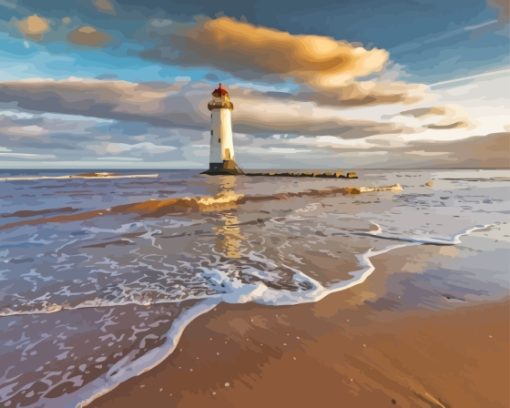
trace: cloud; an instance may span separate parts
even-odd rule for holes
[[[109,14],[115,15],[115,10],[110,0],[92,0],[92,2],[94,6],[98,11]]]
[[[470,126],[469,122],[463,121],[456,121],[452,123],[442,124],[430,124],[426,125],[427,128],[432,129],[453,129],[466,128]]]
[[[255,101],[247,99],[244,104],[238,100],[235,116],[235,128],[242,133],[265,133],[269,135],[275,133],[318,135],[340,135],[345,138],[361,138],[376,134],[414,132],[411,128],[403,127],[396,123],[380,122],[371,120],[351,119],[343,117],[333,109],[320,109],[309,103],[303,103],[281,100],[259,100]]]
[[[396,145],[376,143],[375,136],[359,140],[346,140],[338,137],[320,136],[315,138],[302,136],[289,140],[281,140],[272,138],[263,144],[257,141],[256,146],[259,151],[291,146],[300,149],[309,149],[311,153],[306,156],[306,164],[315,167],[326,164],[337,163],[348,168],[362,167],[369,168],[510,168],[510,158],[507,154],[510,150],[510,132],[501,132],[478,136],[446,141],[434,141],[430,140],[412,141],[402,139]],[[371,160],[360,161],[364,157]]]
[[[210,97],[210,85],[202,83],[140,84],[123,81],[99,80],[84,80],[76,78],[64,80],[37,79],[24,81],[0,82],[0,102],[15,103],[21,108],[38,111],[80,115],[101,118],[144,122],[156,126],[171,128],[187,128],[205,130],[209,129],[209,113],[206,107],[207,101]],[[232,93],[235,98],[234,127],[236,132],[263,135],[275,133],[286,133],[316,135],[341,135],[345,138],[359,138],[382,133],[412,133],[413,129],[396,123],[382,122],[366,119],[353,119],[345,117],[337,109],[317,106],[310,102],[297,101],[290,98],[273,97],[241,87],[232,87]]]
[[[400,112],[401,115],[410,116],[417,118],[427,117],[431,116],[440,115],[445,115],[447,112],[447,108],[443,106],[433,106],[427,107],[416,108]]]
[[[449,80],[441,81],[430,84],[432,88],[447,86],[452,86],[456,87],[456,84],[461,83],[470,84],[474,80],[482,80],[479,82],[486,80],[497,79],[498,77],[506,80],[510,71],[509,67],[497,70],[484,72],[477,74],[454,78]]]
[[[73,116],[18,111],[11,109],[0,114],[0,133],[3,137],[0,152],[17,154],[1,155],[0,166],[9,167],[19,155],[20,163],[29,161],[31,167],[45,160],[49,163],[49,153],[55,156],[54,165],[68,166],[75,160],[71,167],[92,165],[90,161],[96,161],[96,168],[125,162],[129,167],[144,163],[148,166],[163,167],[181,162],[181,167],[206,167],[209,153],[209,132],[203,128],[199,130],[152,127],[144,123],[106,120]],[[295,134],[275,134],[259,137],[235,131],[236,153],[239,161],[245,168],[272,167],[299,168],[305,166],[309,168],[342,168],[347,169],[356,167],[389,168],[508,167],[508,153],[510,146],[510,133],[498,133],[462,139],[457,131],[456,140],[442,141],[423,139],[424,135],[395,134],[370,136],[362,138],[344,138],[340,136],[299,136]],[[28,135],[20,133],[16,126],[22,128],[33,126],[43,129],[39,134]],[[431,137],[438,131],[428,131],[426,137]],[[421,140],[411,140],[418,136]],[[440,139],[446,131],[439,134]]]
[[[50,29],[48,20],[39,16],[34,14],[22,20],[17,21],[16,25],[20,32],[26,37],[35,40],[41,40],[46,32]]]
[[[425,157],[429,157],[440,156],[448,155],[451,153],[447,152],[434,152],[422,150],[414,150],[405,152],[404,153],[408,155],[413,155]]]
[[[26,125],[28,126],[23,126],[9,127],[3,128],[2,131],[5,132],[11,136],[20,137],[30,137],[30,138],[39,136],[45,133],[45,129],[39,126],[35,125]]]
[[[69,41],[80,45],[91,47],[100,47],[111,40],[111,37],[107,34],[99,31],[95,28],[91,26],[82,26],[77,28],[69,33],[68,38]]]
[[[168,160],[174,163],[184,157],[194,159],[194,155],[189,155],[191,144],[198,141],[203,142],[205,135],[209,136],[208,132],[202,131],[179,129],[157,128],[142,123],[122,122],[75,116],[21,111],[13,107],[0,112],[0,152],[16,153],[30,162],[31,166],[37,159],[45,160],[49,153],[59,162],[76,160],[77,164],[93,160],[102,160],[104,164],[110,160],[142,162],[152,163],[158,160]],[[11,154],[0,157],[0,167],[4,166],[6,159],[13,160],[17,157]],[[41,156],[32,156],[37,153]]]
[[[411,104],[426,98],[428,87],[422,84],[413,84],[402,82],[379,82],[373,81],[352,81],[340,87],[308,91],[303,91],[297,94],[297,98],[304,100],[310,100],[322,105],[341,106],[354,106],[398,103]]]
[[[300,98],[330,105],[348,104],[355,105],[382,103],[411,102],[421,99],[426,86],[422,85],[387,81],[380,83],[373,81],[358,82],[357,78],[377,73],[383,69],[388,59],[388,52],[379,48],[367,49],[359,45],[324,36],[310,35],[296,35],[270,28],[260,27],[226,17],[214,19],[200,19],[195,25],[170,23],[163,24],[159,19],[154,27],[163,32],[160,46],[142,53],[146,57],[173,63],[188,65],[208,65],[224,70],[244,79],[275,79],[286,80],[290,78],[305,86]]]
[[[393,147],[387,145],[385,150],[391,159],[390,164],[397,168],[510,168],[510,158],[508,154],[510,150],[510,132],[497,132],[481,136],[473,136],[460,139],[445,141],[433,141],[429,140],[413,141],[408,141]],[[359,153],[360,146],[350,146],[348,141],[341,140],[327,140],[321,145],[329,150],[351,153]],[[365,140],[364,148],[367,153],[381,151],[383,147]],[[309,147],[310,141],[303,137],[302,140],[296,140],[294,145]]]
[[[324,36],[310,35],[296,35],[274,29],[257,26],[226,17],[222,17],[215,19],[200,19],[193,25],[174,25],[174,29],[167,38],[170,49],[160,48],[145,53],[144,55],[159,59],[176,59],[184,64],[197,65],[211,65],[243,77],[251,78],[262,75],[292,78],[300,82],[321,87],[328,87],[341,85],[352,79],[372,74],[381,71],[388,58],[388,53],[384,50],[374,48],[369,50],[357,45]],[[179,50],[177,54],[170,52],[175,48]]]
[[[10,9],[15,9],[18,7],[17,0],[0,0],[0,7],[4,7]]]
[[[317,35],[297,35],[270,28],[257,26],[227,17],[213,19],[199,19],[193,24],[176,23],[169,20],[153,20],[150,28],[151,36],[159,41],[158,46],[140,53],[144,57],[169,63],[194,66],[212,66],[247,80],[286,81],[291,79],[303,88],[297,97],[302,100],[307,100],[326,105],[358,105],[392,103],[412,103],[422,99],[428,88],[424,85],[401,82],[366,80],[359,82],[359,78],[381,73],[388,61],[389,54],[386,50],[375,48],[369,49],[357,44]]]
[[[472,121],[467,116],[460,107],[448,106],[428,106],[426,107],[421,107],[403,111],[399,113],[399,115],[411,117],[423,121],[430,119],[434,120],[434,122],[424,123],[422,124],[424,128],[440,130],[452,129],[471,128],[473,127]]]
[[[176,150],[176,147],[172,146],[155,145],[154,143],[146,142],[134,144],[102,142],[103,143],[89,145],[88,147],[96,152],[96,154],[120,154],[128,152],[148,153],[152,155],[157,154],[167,153]]]
[[[438,158],[430,162],[428,166],[466,168],[510,168],[510,159],[508,153],[510,150],[510,132],[500,132],[488,134],[484,136],[475,136],[460,140],[440,142],[414,142],[409,144],[410,149],[426,151],[429,155],[438,154]],[[448,152],[444,161],[439,160],[439,156],[444,155],[444,152]]]
[[[45,160],[54,159],[56,155],[48,154],[41,154],[27,153],[5,152],[0,152],[0,159],[11,159],[20,160],[18,159],[27,160]]]
[[[157,84],[141,84],[117,80],[97,80],[73,78],[62,80],[40,79],[0,82],[0,102],[13,102],[22,108],[42,112],[49,112],[79,115],[118,120],[140,121],[163,127],[196,127],[197,123],[206,124],[208,117],[205,106],[207,101],[203,100],[203,106],[191,103],[182,95],[177,95],[182,85],[164,86]],[[209,92],[203,90],[202,97],[209,98]],[[202,116],[196,114],[197,108],[202,108]]]
[[[139,162],[143,161],[143,158],[137,157],[131,157],[113,156],[110,156],[106,157],[97,157],[96,160],[101,161],[105,161],[124,162]]]
[[[104,127],[107,121],[90,118],[82,118],[74,116],[63,116],[44,113],[39,114],[17,111],[12,109],[0,111],[0,137],[3,143],[11,148],[20,149],[41,149],[47,151],[65,150],[67,155],[80,149],[80,143],[93,140],[97,137],[102,137],[105,132]]]

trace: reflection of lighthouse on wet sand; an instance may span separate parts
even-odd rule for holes
[[[211,175],[224,175],[228,174],[233,175],[244,174],[235,162],[231,118],[231,112],[234,108],[227,90],[220,84],[212,93],[212,98],[208,104],[208,108],[211,112],[210,150],[210,158],[209,169],[203,173]]]

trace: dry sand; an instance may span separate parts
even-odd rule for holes
[[[408,260],[419,254],[442,250],[434,247],[411,247],[374,258],[376,271],[367,282],[352,289],[332,295],[317,303],[285,307],[270,307],[254,305],[221,305],[214,311],[198,318],[186,329],[176,351],[164,362],[152,370],[125,383],[92,403],[91,407],[294,407],[474,407],[510,407],[509,299],[487,302],[461,302],[440,294],[417,289],[407,280],[395,280],[392,271],[400,271]]]

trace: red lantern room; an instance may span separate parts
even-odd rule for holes
[[[221,83],[219,83],[218,88],[214,89],[212,93],[212,100],[208,104],[208,109],[212,111],[212,110],[217,109],[226,109],[233,110],[234,108],[233,104],[230,100],[229,92],[223,87]]]
[[[229,94],[227,90],[223,87],[221,83],[219,83],[219,85],[212,93],[213,96],[216,97],[228,96]]]

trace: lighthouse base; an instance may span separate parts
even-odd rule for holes
[[[225,160],[221,163],[210,163],[208,170],[201,173],[201,174],[214,175],[244,175],[244,173],[234,160]]]

